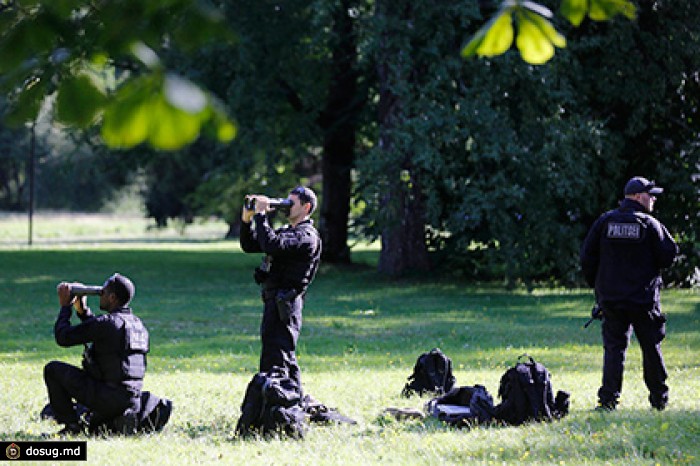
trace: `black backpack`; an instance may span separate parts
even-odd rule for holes
[[[559,390],[555,399],[551,382],[551,375],[544,365],[535,361],[531,356],[521,354],[516,365],[505,372],[501,378],[498,393],[502,401],[495,408],[493,417],[510,425],[520,425],[526,422],[533,421],[541,422],[561,418],[568,414],[569,406],[569,393]],[[524,356],[528,356],[529,362],[520,362]]]
[[[428,402],[427,407],[428,414],[446,423],[459,427],[469,426],[474,424],[485,423],[492,420],[494,413],[494,408],[493,399],[484,386],[480,385],[468,386],[454,387],[447,394],[434,398]]]
[[[415,364],[412,374],[408,377],[408,381],[401,392],[404,397],[409,397],[415,392],[420,396],[427,392],[438,394],[443,394],[449,391],[455,385],[455,378],[452,373],[452,361],[439,348],[435,348],[428,352],[420,355]]]
[[[269,436],[285,436],[298,439],[303,438],[306,428],[306,415],[301,403],[301,391],[296,381],[289,378],[285,369],[278,367],[274,367],[270,371],[257,373],[249,383],[241,407],[241,414],[236,427],[236,435],[242,437],[248,437],[256,435]]]

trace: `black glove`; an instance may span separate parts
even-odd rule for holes
[[[256,283],[260,285],[264,283],[267,279],[269,276],[269,272],[263,271],[259,267],[255,268],[253,276]]]
[[[603,310],[601,306],[597,303],[593,306],[593,307],[591,311],[591,318],[584,324],[584,328],[586,328],[595,320],[602,320],[603,318]]]

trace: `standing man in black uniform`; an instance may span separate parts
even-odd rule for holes
[[[307,289],[315,275],[320,261],[321,249],[321,239],[310,218],[317,205],[316,194],[308,187],[298,186],[288,194],[287,203],[289,224],[276,230],[271,227],[268,215],[274,208],[270,207],[270,199],[262,195],[248,195],[242,213],[242,226],[240,236],[241,248],[248,253],[264,253],[263,265],[255,270],[255,280],[261,285],[264,308],[260,331],[262,346],[260,361],[260,372],[267,372],[274,366],[285,368],[290,378],[295,380],[301,390],[301,378],[295,352],[302,325],[302,310]]]
[[[657,195],[664,190],[643,177],[634,177],[629,180],[624,189],[625,196],[618,209],[612,210],[599,217],[590,230],[583,244],[581,252],[581,264],[587,283],[595,289],[597,302],[603,310],[602,334],[604,347],[604,360],[602,384],[598,392],[599,410],[613,411],[618,403],[622,387],[624,363],[632,328],[642,349],[644,381],[650,393],[649,400],[653,408],[663,410],[668,402],[667,374],[661,350],[661,343],[665,336],[665,318],[660,305],[660,290],[662,286],[661,269],[669,267],[678,253],[678,247],[663,224],[651,216]]]
[[[56,342],[65,348],[85,343],[85,350],[83,354],[82,369],[59,361],[49,362],[44,369],[44,377],[48,392],[50,405],[58,422],[66,425],[58,434],[76,434],[82,431],[74,406],[73,400],[85,406],[101,421],[107,422],[121,416],[125,417],[125,428],[135,427],[136,417],[140,409],[141,392],[146,368],[146,354],[149,349],[149,334],[139,318],[134,315],[128,306],[134,295],[135,288],[131,280],[116,272],[104,282],[100,296],[99,307],[108,313],[95,317],[88,306],[86,296],[74,296],[71,291],[71,285],[81,285],[63,282],[58,285],[57,290],[61,308],[54,329]],[[70,321],[73,305],[82,323],[72,326]]]

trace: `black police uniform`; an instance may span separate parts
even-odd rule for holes
[[[603,309],[602,333],[604,348],[604,361],[602,385],[598,392],[599,403],[604,407],[615,408],[621,392],[625,355],[633,328],[642,350],[644,380],[650,394],[649,400],[653,407],[663,410],[668,400],[667,374],[661,350],[661,343],[665,336],[665,315],[661,312],[660,299],[660,290],[662,286],[661,269],[669,267],[678,253],[678,247],[665,227],[647,212],[643,205],[626,197],[617,209],[607,212],[597,219],[584,241],[581,252],[581,265],[588,285],[595,288],[597,301]]]
[[[62,306],[54,328],[56,342],[65,348],[85,343],[86,347],[83,354],[82,369],[59,361],[49,362],[44,369],[44,377],[51,407],[58,422],[68,425],[78,424],[78,417],[74,409],[73,400],[87,407],[94,417],[91,422],[108,421],[122,415],[135,418],[140,409],[141,392],[146,368],[146,354],[149,349],[149,335],[141,321],[128,307],[118,308],[96,318],[88,309],[84,315],[79,315],[82,322],[74,327],[70,322],[72,306]]]
[[[260,361],[260,372],[267,372],[274,366],[286,368],[290,377],[301,387],[300,372],[296,357],[296,347],[302,324],[302,310],[306,291],[315,276],[320,261],[321,249],[321,240],[312,220],[307,219],[293,227],[288,225],[276,230],[272,229],[265,214],[257,213],[250,225],[243,225],[240,236],[240,243],[243,250],[248,253],[261,252],[266,254],[265,260],[269,267],[268,271],[256,269],[255,278],[262,287],[262,299],[264,303],[263,317],[260,329],[262,346]]]

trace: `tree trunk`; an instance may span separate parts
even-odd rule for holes
[[[400,217],[383,229],[381,236],[381,249],[378,267],[379,272],[394,277],[399,276],[408,271],[428,271],[431,267],[426,244],[424,214],[425,206],[416,181],[408,193],[400,187],[393,192],[394,198],[388,197],[386,202],[394,202],[400,206],[398,210]]]
[[[379,108],[378,120],[379,130],[379,147],[390,157],[401,160],[391,173],[387,173],[388,183],[381,204],[381,209],[386,213],[384,226],[381,232],[381,247],[378,271],[389,276],[399,276],[408,271],[425,271],[431,268],[425,238],[425,205],[421,191],[420,180],[410,171],[412,154],[406,152],[400,157],[391,154],[396,150],[394,130],[400,127],[404,118],[402,100],[392,89],[406,88],[405,83],[410,80],[411,68],[400,62],[410,56],[410,52],[392,44],[392,39],[394,35],[390,26],[382,35],[378,62]],[[385,16],[385,24],[393,24],[404,25],[411,22],[412,10],[410,1],[393,1],[385,0],[377,3],[377,14]],[[411,180],[403,180],[402,171],[407,171]]]
[[[333,71],[326,108],[320,117],[320,123],[325,132],[323,146],[322,173],[323,178],[322,199],[319,230],[323,243],[322,259],[327,262],[344,263],[350,262],[350,252],[347,243],[349,210],[351,195],[351,171],[354,161],[356,136],[357,116],[365,99],[358,93],[357,79],[358,75],[356,67],[357,59],[356,39],[353,22],[348,12],[353,2],[349,0],[343,0],[334,13],[333,35],[335,39],[333,47]]]

